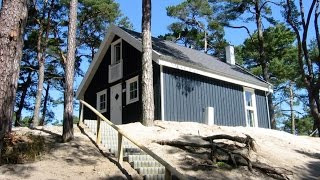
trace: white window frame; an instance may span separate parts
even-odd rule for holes
[[[138,76],[136,76],[126,81],[126,103],[127,105],[135,102],[139,101],[139,81]],[[137,97],[132,99],[130,99],[130,84],[134,82],[137,82]]]
[[[249,124],[247,117],[248,118],[247,110],[249,110],[253,111],[254,117],[254,126],[251,127],[258,127],[258,120],[257,113],[256,102],[256,98],[254,90],[255,89],[244,87],[243,90],[244,101],[245,113],[246,126],[249,127],[250,127]],[[250,92],[251,93],[252,105],[253,106],[247,106],[246,99],[246,92]]]
[[[111,44],[111,65],[114,65],[122,62],[122,40],[121,38],[115,41]],[[120,61],[116,63],[115,60],[115,52],[114,54],[115,49],[115,45],[119,44],[120,42]]]
[[[96,109],[101,113],[105,113],[107,110],[107,97],[108,99],[107,93],[107,89],[100,91],[96,93]],[[105,95],[105,107],[104,109],[100,109],[100,96],[103,96],[101,95]]]

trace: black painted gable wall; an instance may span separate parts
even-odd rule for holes
[[[123,91],[122,96],[122,120],[123,124],[140,121],[142,117],[141,94],[141,52],[136,49],[128,43],[122,40],[122,48],[123,70],[123,77],[122,79],[109,84],[108,81],[108,69],[111,62],[111,50],[110,46],[92,80],[86,92],[85,93],[84,100],[94,107],[96,107],[96,93],[102,90],[107,89],[107,112],[102,114],[110,120],[110,87],[119,83],[123,84],[122,85],[122,90],[126,89],[126,80],[130,79],[138,75],[139,77],[139,101],[126,105],[126,92]],[[153,62],[154,76],[155,107],[155,115],[156,119],[160,119],[160,66]],[[89,110],[90,109],[84,108],[84,119],[96,119],[96,115]],[[114,42],[120,38],[116,36],[112,42]]]

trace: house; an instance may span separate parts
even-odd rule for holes
[[[271,85],[262,80],[235,64],[232,45],[227,47],[227,61],[225,62],[199,51],[181,46],[169,41],[153,38],[153,51],[152,56],[153,60],[155,113],[155,119],[167,121],[191,121],[210,124],[233,126],[249,126],[270,128],[267,100],[267,95],[272,92]],[[85,101],[94,107],[106,117],[116,124],[122,124],[140,121],[142,117],[141,94],[141,51],[142,47],[141,40],[141,34],[136,32],[115,26],[110,26],[104,39],[77,91],[76,98]],[[85,107],[83,113],[84,119],[96,119],[96,115]]]

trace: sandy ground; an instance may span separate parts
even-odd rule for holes
[[[159,145],[154,141],[161,141],[181,139],[186,139],[199,136],[208,136],[218,134],[223,134],[243,136],[247,134],[255,139],[257,147],[257,152],[250,158],[271,165],[279,170],[285,168],[293,173],[287,175],[291,179],[320,179],[320,138],[315,138],[296,136],[283,132],[267,129],[239,127],[207,126],[202,124],[187,122],[169,122],[155,121],[155,126],[151,127],[145,127],[138,123],[134,123],[120,126],[123,130],[135,139],[153,151],[172,165],[180,172],[191,179],[270,179],[270,177],[262,175],[256,171],[252,173],[244,167],[231,170],[224,170],[216,167],[208,168],[201,168],[198,163],[204,158],[202,154],[192,154],[175,147]],[[80,133],[79,129],[75,126],[75,141],[68,143],[59,143],[55,142],[56,136],[61,134],[62,127],[40,127],[39,130],[30,131],[34,134],[39,134],[45,136],[47,140],[52,142],[54,146],[50,151],[43,156],[41,160],[33,163],[0,166],[0,179],[60,179],[78,180],[85,179],[129,179],[131,178],[136,179],[138,176],[128,163],[124,164],[123,168],[119,168],[113,156],[105,153],[100,153],[97,147],[95,147],[88,137]],[[30,132],[27,128],[14,129],[19,133]]]
[[[17,128],[13,130],[19,133],[30,132],[34,134],[38,134],[46,137],[46,141],[52,142],[53,147],[46,154],[42,156],[41,160],[33,163],[10,165],[6,165],[0,166],[0,179],[3,180],[27,179],[42,180],[66,180],[115,179],[129,179],[133,169],[120,169],[117,164],[111,156],[108,158],[103,156],[89,139],[88,137],[82,134],[76,126],[75,129],[75,140],[69,143],[60,143],[56,142],[57,136],[62,134],[62,127],[39,127],[40,130],[30,130],[26,128]],[[108,157],[108,154],[104,155]]]
[[[238,127],[210,126],[196,123],[186,122],[170,122],[156,121],[154,127],[143,127],[140,123],[136,123],[120,126],[129,134],[155,152],[177,168],[181,172],[191,178],[202,179],[267,179],[270,177],[264,176],[257,172],[252,173],[243,168],[239,168],[234,170],[228,171],[215,168],[209,169],[207,168],[203,169],[194,162],[201,162],[202,156],[189,153],[180,149],[164,145],[164,146],[153,142],[160,141],[182,139],[186,140],[196,136],[208,136],[218,134],[223,134],[243,136],[247,134],[255,139],[257,147],[257,152],[251,159],[266,163],[276,168],[281,171],[284,168],[292,172],[292,173],[285,171],[290,179],[320,179],[320,138],[316,138],[296,136],[283,132],[274,130],[258,128]]]

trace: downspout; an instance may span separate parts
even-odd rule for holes
[[[271,89],[271,85],[268,86],[268,90],[269,91],[265,92],[266,104],[267,110],[268,124],[269,129],[271,129],[270,115],[269,110],[268,96],[271,94],[270,89]]]

